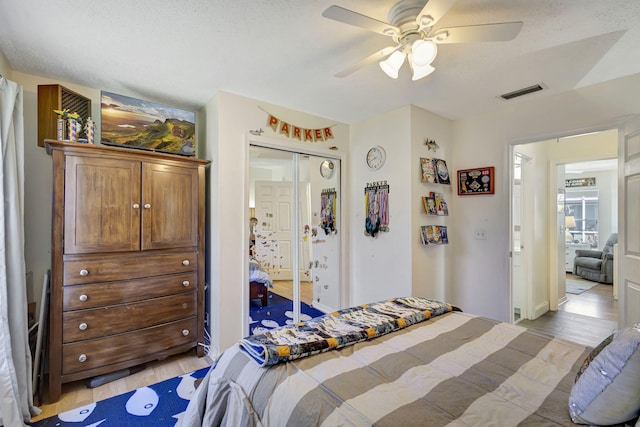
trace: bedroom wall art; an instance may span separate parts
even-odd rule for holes
[[[101,96],[101,143],[107,145],[111,145],[191,156],[195,156],[196,150],[195,121],[195,112],[183,110],[173,107],[102,91]]]
[[[267,124],[275,133],[304,142],[323,142],[334,138],[331,128],[336,125],[333,125],[328,127],[311,129],[301,127],[280,119],[260,107],[259,108],[268,114]]]
[[[421,238],[423,245],[428,246],[435,245],[449,244],[447,227],[442,225],[426,225],[421,227]]]
[[[324,231],[326,235],[333,234],[337,234],[336,221],[336,209],[337,193],[334,187],[329,189],[323,189],[321,192],[321,227]]]
[[[365,198],[366,217],[365,222],[365,236],[377,237],[378,232],[389,232],[389,186],[386,180],[380,182],[368,183],[365,188],[364,192]]]
[[[431,215],[448,216],[448,206],[443,193],[437,192],[430,192],[428,196],[423,196],[422,198],[424,209],[427,214]]]
[[[495,190],[494,185],[494,166],[489,167],[483,167],[472,169],[457,170],[458,180],[458,195],[469,195],[490,194],[494,194]]]
[[[446,161],[442,159],[421,157],[420,159],[422,176],[422,182],[429,183],[450,184],[450,178]]]

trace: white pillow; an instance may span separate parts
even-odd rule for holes
[[[569,409],[572,420],[576,423],[581,424],[609,425],[623,423],[636,417],[640,412],[640,323],[620,331],[605,340],[587,357],[571,391],[569,399]]]

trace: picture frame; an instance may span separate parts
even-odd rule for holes
[[[196,156],[196,141],[195,112],[108,92],[103,90],[101,94],[101,123],[100,144],[108,145],[188,156]]]
[[[488,167],[481,167],[469,169],[462,169],[457,171],[458,185],[458,196],[473,195],[486,195],[495,193],[495,169],[492,165]]]

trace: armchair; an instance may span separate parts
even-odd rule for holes
[[[613,233],[606,242],[602,251],[596,250],[576,250],[576,256],[574,260],[574,274],[589,280],[607,284],[613,284],[613,245],[617,243],[618,237],[617,233]]]

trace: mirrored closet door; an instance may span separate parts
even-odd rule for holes
[[[249,151],[249,243],[249,333],[253,334],[320,315],[340,308],[340,160],[316,155],[288,151],[261,146],[251,145]]]

